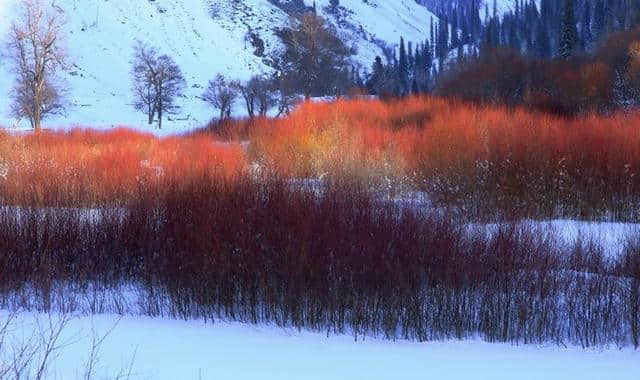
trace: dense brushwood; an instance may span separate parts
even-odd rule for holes
[[[217,131],[216,140],[206,133],[162,139],[123,129],[107,132],[77,130],[66,133],[49,133],[18,135],[0,134],[0,196],[4,204],[64,206],[122,204],[139,192],[162,193],[168,184],[203,174],[212,174],[229,179],[255,169],[273,171],[283,178],[325,177],[331,179],[348,179],[384,191],[423,190],[436,205],[456,208],[471,217],[481,219],[509,217],[610,219],[636,221],[640,218],[640,139],[638,114],[619,114],[606,117],[590,116],[568,119],[517,109],[470,105],[438,98],[424,97],[388,102],[369,100],[349,100],[332,103],[304,104],[287,118],[229,122]]]
[[[551,231],[519,225],[506,225],[491,233],[467,227],[468,219],[527,216],[607,217],[636,220],[640,202],[640,181],[636,173],[640,164],[640,116],[633,114],[601,118],[594,116],[568,120],[520,110],[475,106],[434,98],[413,98],[390,102],[356,100],[304,105],[282,120],[257,119],[224,125],[217,136],[205,133],[163,139],[122,129],[110,132],[74,131],[64,133],[0,134],[0,304],[41,309],[60,307],[73,309],[88,303],[91,311],[104,310],[99,289],[142,292],[141,305],[117,301],[116,311],[190,318],[224,318],[338,332],[420,340],[481,337],[489,341],[573,343],[587,347],[609,345],[640,345],[640,238],[631,237],[623,255],[609,258],[596,242],[580,241],[568,246]],[[412,207],[380,195],[380,190],[404,190],[422,189],[435,204],[465,211],[447,216],[447,208]],[[308,177],[323,177],[323,181],[298,181]],[[233,141],[246,138],[248,145]]]
[[[238,144],[221,144],[204,136],[160,138],[122,128],[106,132],[79,129],[68,132],[43,132],[38,134],[0,135],[0,199],[4,204],[38,206],[90,206],[127,204],[137,193],[156,193],[164,191],[168,183],[205,174],[231,178],[244,172],[246,165],[244,151]]]
[[[64,208],[5,208],[0,211],[0,304],[42,309],[62,307],[72,310],[79,304],[91,304],[91,310],[103,310],[99,289],[129,289],[134,284],[142,296],[142,312],[151,315],[167,315],[180,318],[230,319],[254,323],[265,322],[331,332],[420,340],[481,337],[489,341],[536,343],[579,344],[585,347],[609,345],[638,345],[638,293],[640,249],[632,243],[620,259],[607,258],[597,244],[584,241],[568,247],[552,232],[528,226],[507,225],[492,232],[470,230],[449,218],[381,202],[365,189],[351,183],[331,184],[315,191],[295,189],[287,181],[242,179],[231,182],[205,177],[170,186],[161,196],[138,195],[129,205],[117,209],[87,210]],[[123,302],[117,311],[125,314],[141,308]]]
[[[500,107],[478,106],[436,98],[425,97],[389,102],[362,100],[339,101],[329,104],[305,104],[287,119],[258,121],[252,130],[250,151],[253,159],[257,159],[284,175],[299,177],[326,175],[364,179],[368,184],[406,186],[426,190],[432,201],[445,206],[456,206],[469,215],[484,218],[503,216],[605,218],[638,221],[640,205],[640,132],[640,114],[618,114],[607,117],[589,116],[569,119],[554,117],[548,114]]]

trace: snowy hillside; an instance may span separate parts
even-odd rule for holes
[[[496,9],[496,13],[501,16],[502,16],[510,12],[515,12],[516,6],[516,0],[495,0]],[[489,15],[491,15],[493,11],[494,0],[484,0],[484,4],[488,7]],[[482,11],[480,16],[483,18],[485,17],[485,13],[486,12]],[[539,6],[541,0],[535,0],[536,4]],[[521,0],[520,3],[522,4],[525,3]]]
[[[133,46],[136,40],[154,45],[175,59],[185,74],[188,85],[187,96],[179,102],[183,109],[167,123],[168,129],[181,130],[205,124],[214,113],[198,98],[208,80],[221,73],[231,78],[245,79],[254,74],[272,71],[269,65],[271,58],[281,47],[274,30],[285,25],[288,19],[286,1],[266,0],[140,0],[57,0],[54,4],[66,21],[66,44],[71,58],[72,66],[65,75],[69,82],[71,106],[66,117],[45,122],[50,126],[65,126],[76,124],[107,127],[116,124],[144,126],[144,115],[136,113],[132,107],[129,75]],[[317,7],[358,50],[357,62],[367,69],[375,56],[382,53],[381,45],[397,43],[401,36],[414,41],[423,40],[428,34],[429,20],[434,15],[413,0],[342,0],[337,11],[328,7],[330,0],[317,0]],[[0,70],[0,125],[11,126],[17,123],[8,117],[8,97],[12,81],[6,63],[2,63]],[[4,33],[19,0],[0,0],[0,32]],[[305,5],[311,7],[313,0],[305,0]]]

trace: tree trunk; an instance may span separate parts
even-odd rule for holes
[[[151,125],[153,123],[153,119],[155,114],[155,112],[152,108],[152,106],[149,106],[148,109],[148,125]]]
[[[37,134],[41,132],[41,122],[42,118],[41,109],[42,111],[40,97],[41,96],[37,95],[34,97],[33,120],[33,126],[34,130]]]
[[[632,344],[637,350],[640,346],[640,305],[639,301],[640,297],[640,279],[631,279],[630,300],[629,304],[630,312],[630,320]]]
[[[158,129],[162,129],[162,115],[163,103],[163,99],[162,84],[158,85],[158,96],[157,110],[158,116]]]

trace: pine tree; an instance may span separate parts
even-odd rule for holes
[[[372,67],[372,71],[368,81],[367,82],[367,89],[369,93],[379,95],[381,86],[385,80],[385,68],[383,64],[380,56],[376,56]]]
[[[472,41],[477,41],[481,31],[482,27],[480,17],[480,10],[478,0],[472,0],[471,4],[470,15],[470,32]]]
[[[403,37],[401,37],[400,44],[399,52],[398,71],[399,89],[401,94],[406,94],[408,91],[408,61],[407,54]]]
[[[410,74],[414,71],[415,65],[415,58],[414,54],[413,45],[411,41],[410,40],[407,44],[407,53],[408,69],[408,73]]]
[[[600,39],[605,33],[606,27],[606,8],[604,0],[596,0],[595,4],[594,13],[594,36],[596,40]]]
[[[452,17],[451,28],[452,32],[451,39],[451,45],[452,49],[457,47],[459,43],[458,30],[458,19],[457,14],[458,13],[454,12]]]
[[[545,58],[550,58],[551,54],[551,49],[550,42],[547,30],[545,23],[541,20],[539,20],[536,27],[535,40],[535,53],[538,57]]]
[[[575,7],[574,0],[564,0],[564,4],[563,17],[560,40],[559,55],[566,60],[571,57],[575,49],[578,37],[577,29],[575,19]]]
[[[432,43],[436,40],[435,39],[434,22],[433,17],[431,17],[430,20],[430,40]]]
[[[581,26],[581,44],[583,49],[588,49],[591,44],[593,39],[591,21],[591,7],[589,2],[586,1]]]
[[[414,78],[412,82],[411,91],[412,94],[415,95],[419,94],[420,92],[416,78]]]

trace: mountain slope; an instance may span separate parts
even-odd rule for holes
[[[208,80],[221,73],[231,78],[246,79],[253,74],[273,71],[269,64],[272,58],[282,47],[274,32],[288,22],[287,6],[292,0],[138,0],[55,0],[53,4],[66,21],[66,41],[72,65],[65,76],[69,84],[71,105],[66,117],[52,120],[45,124],[67,126],[75,123],[100,127],[121,124],[144,126],[144,115],[136,113],[131,106],[129,71],[133,45],[138,40],[155,46],[175,59],[182,69],[188,84],[187,96],[179,102],[183,109],[166,124],[172,130],[195,127],[207,122],[213,113],[198,97]],[[396,44],[402,35],[408,40],[423,40],[427,35],[431,13],[413,0],[341,0],[338,10],[329,7],[329,0],[316,0],[317,11],[328,18],[359,52],[354,60],[367,69],[375,56],[382,53],[382,45]],[[12,78],[4,62],[0,69],[0,124],[13,125],[16,121],[9,118],[7,112]],[[7,15],[1,20],[12,20],[18,0],[0,0],[0,15]],[[302,4],[310,8],[313,0],[306,0]],[[6,30],[6,21],[0,31]]]

